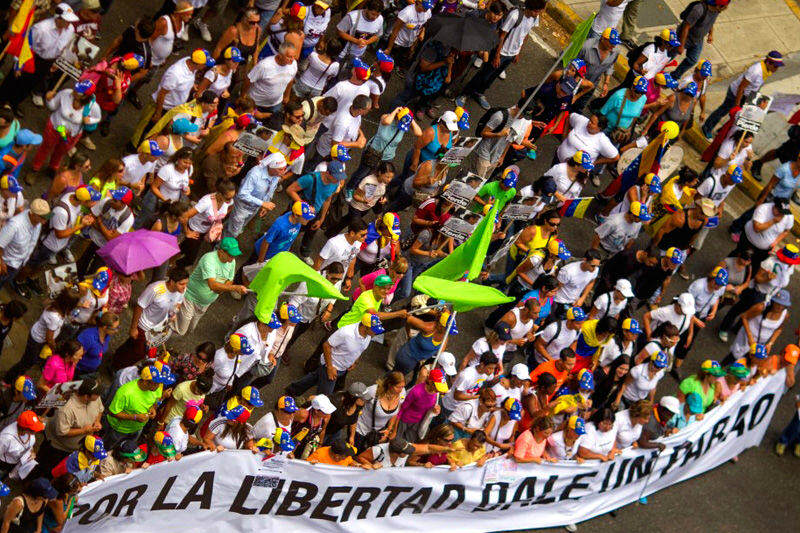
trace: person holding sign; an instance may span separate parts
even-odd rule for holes
[[[495,201],[499,203],[498,213],[502,211],[506,204],[516,196],[516,187],[520,171],[516,165],[512,165],[503,170],[500,180],[485,183],[478,191],[473,200],[482,206],[492,205]]]

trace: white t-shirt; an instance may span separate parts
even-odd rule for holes
[[[110,204],[107,210],[105,207],[111,198],[107,196],[91,208],[91,212],[97,219],[101,220],[106,228],[113,231],[117,231],[120,235],[129,231],[133,228],[134,218],[132,211],[127,206],[120,210],[115,210]],[[93,227],[88,228],[88,236],[96,246],[101,247],[105,245],[108,241],[99,230]]]
[[[570,346],[576,341],[579,335],[579,330],[575,330],[568,328],[564,320],[559,322],[553,322],[546,327],[542,332],[541,337],[545,344],[545,349],[552,359],[558,359],[560,355],[561,350]],[[536,360],[540,363],[547,361],[536,350],[535,355]]]
[[[523,391],[523,387],[507,387],[503,386],[502,382],[497,382],[492,388],[496,395],[497,404],[498,408],[506,398],[513,398],[519,401],[521,401]]]
[[[331,19],[331,10],[326,8],[322,15],[316,16],[310,8],[309,8],[304,23],[304,38],[303,47],[306,48],[315,46],[326,31]]]
[[[3,428],[0,432],[0,461],[13,464],[20,463],[22,458],[32,450],[36,442],[35,435],[28,433],[24,435],[19,435],[19,429],[16,421]]]
[[[279,104],[282,100],[286,88],[297,73],[297,65],[296,60],[287,65],[279,65],[273,55],[260,60],[248,74],[248,78],[252,84],[249,90],[249,94],[258,107],[271,107]]]
[[[491,415],[494,419],[494,424],[488,437],[497,442],[502,444],[506,444],[510,442],[513,436],[516,426],[516,421],[510,420],[503,424],[501,420],[501,412],[498,410],[491,412]],[[502,449],[487,442],[485,445],[487,452],[499,451]]]
[[[353,142],[358,140],[361,123],[361,116],[353,116],[348,108],[343,111],[336,114],[336,118],[332,127],[321,136],[317,145],[317,152],[323,156],[329,156],[331,148],[333,143],[348,142]]]
[[[795,266],[784,263],[778,260],[775,255],[771,255],[760,263],[759,268],[763,269],[776,275],[766,283],[755,283],[755,279],[751,281],[751,286],[754,286],[761,293],[770,297],[774,296],[779,290],[785,287],[789,284],[791,277],[795,270]]]
[[[583,441],[585,435],[579,435],[571,446],[568,447],[564,438],[564,430],[553,433],[547,438],[547,446],[546,450],[549,455],[560,461],[565,460],[573,459],[577,453],[579,448]]]
[[[293,295],[289,297],[289,303],[297,308],[303,318],[303,322],[310,322],[325,310],[327,306],[336,302],[335,298],[323,299],[309,296],[305,296],[308,292],[307,286],[305,282],[301,282],[298,286]],[[340,291],[343,280],[339,280],[333,286]]]
[[[458,422],[470,429],[483,429],[488,421],[489,417],[493,411],[487,411],[480,415],[478,411],[479,399],[471,400],[460,402],[452,413],[448,419],[452,422]]]
[[[623,14],[626,7],[630,0],[623,0],[618,6],[609,6],[607,0],[602,0],[601,5],[592,25],[592,30],[597,33],[601,33],[607,28],[616,28]]]
[[[329,78],[334,77],[338,74],[340,67],[339,63],[334,60],[330,63],[326,63],[321,60],[317,52],[313,51],[308,58],[308,66],[301,76],[300,81],[313,89],[320,91],[324,88]]]
[[[606,455],[611,452],[616,442],[618,430],[616,422],[610,431],[603,432],[598,429],[593,422],[586,423],[586,433],[583,437],[583,441],[581,446],[601,455]]]
[[[366,402],[359,415],[356,424],[356,432],[360,435],[366,435],[373,430],[379,430],[385,428],[393,417],[399,413],[399,409],[406,397],[406,391],[404,390],[400,393],[396,407],[388,411],[384,408],[380,401],[375,402],[375,398],[377,391],[377,383],[367,387],[365,396]]]
[[[399,20],[404,22],[396,37],[395,43],[399,46],[406,47],[410,47],[418,37],[423,27],[431,17],[432,15],[430,10],[425,10],[421,12],[417,11],[416,4],[411,4],[402,9],[397,16]]]
[[[108,291],[98,297],[92,290],[88,290],[80,299],[77,307],[71,313],[70,319],[74,323],[87,324],[95,312],[100,310],[108,303],[109,297]]]
[[[456,390],[463,392],[470,395],[476,395],[484,382],[491,377],[489,375],[478,372],[477,367],[469,366],[460,371],[454,379],[449,391],[442,398],[442,406],[449,411],[454,411],[462,401],[454,399],[454,394]]]
[[[617,428],[617,447],[621,449],[627,448],[633,445],[639,438],[643,429],[641,424],[633,424],[628,410],[624,410],[616,413],[615,418],[615,425]]]
[[[57,338],[65,321],[65,317],[54,311],[45,309],[31,328],[30,335],[37,343],[44,343],[46,340],[46,334],[48,330],[54,332],[54,338]]]
[[[155,170],[156,160],[145,163],[141,162],[138,154],[131,154],[122,158],[125,169],[120,182],[130,186],[138,184],[142,182],[147,174],[151,173]]]
[[[285,426],[278,423],[273,412],[268,412],[255,423],[254,428],[254,438],[257,440],[263,438],[271,439],[273,438],[278,427],[282,428],[285,431],[291,433],[291,423]]]
[[[207,90],[208,90],[221,97],[223,94],[230,86],[233,74],[233,70],[229,71],[227,75],[224,75],[213,69],[209,69],[203,77],[211,82]]]
[[[697,189],[698,194],[703,197],[711,199],[717,207],[726,199],[729,194],[737,185],[732,183],[730,186],[724,186],[721,181],[727,169],[724,167],[720,169],[713,169],[710,176],[705,179]]]
[[[572,304],[578,300],[586,286],[591,282],[596,279],[599,274],[599,268],[596,268],[592,271],[584,271],[581,267],[582,261],[575,261],[562,267],[559,272],[557,278],[560,283],[559,288],[554,298],[556,303]]]
[[[522,8],[517,8],[508,13],[501,25],[499,29],[507,34],[500,52],[500,56],[513,57],[520,53],[525,39],[532,29],[539,25],[539,18],[525,16]],[[517,24],[521,15],[523,20]]]
[[[221,446],[226,449],[233,450],[240,449],[238,444],[232,433],[229,432],[224,438],[222,434],[225,429],[227,420],[225,417],[218,417],[210,422],[208,429],[214,436],[214,444],[217,446]],[[253,438],[253,428],[251,424],[246,423],[246,434],[248,440]]]
[[[70,241],[71,237],[60,238],[56,237],[55,230],[64,230],[72,228],[76,226],[79,220],[81,213],[81,205],[74,206],[69,199],[74,193],[70,192],[62,196],[52,211],[52,215],[49,221],[50,230],[43,240],[43,244],[49,249],[54,252],[58,252],[65,248]]]
[[[242,355],[230,359],[224,347],[218,349],[214,355],[213,369],[214,373],[212,383],[212,387],[209,393],[213,393],[221,390],[233,382],[235,369],[238,375],[238,369],[242,366]]]
[[[274,330],[270,329],[266,337],[262,337],[258,329],[256,321],[245,324],[234,332],[246,337],[254,352],[251,356],[247,356],[248,359],[253,359],[268,364],[268,356],[274,345],[278,330]]]
[[[334,368],[338,371],[344,371],[354,364],[368,346],[371,340],[371,336],[367,335],[362,337],[358,329],[360,322],[359,322],[339,328],[329,337],[327,341],[331,347],[331,360]],[[320,353],[320,362],[324,367],[325,363],[324,355]]]
[[[392,462],[389,449],[390,445],[388,442],[383,442],[371,447],[373,458],[373,463],[381,463],[382,468],[397,467],[401,467],[405,466],[409,456],[405,455],[397,455],[394,462]]]
[[[783,216],[778,222],[761,232],[756,232],[754,226],[754,220],[763,223],[773,219],[773,203],[763,203],[755,209],[752,220],[748,221],[745,227],[745,233],[749,241],[755,246],[762,250],[766,250],[770,248],[779,235],[785,231],[789,231],[793,227],[794,219],[791,213]]]
[[[187,450],[189,442],[189,436],[180,425],[181,417],[176,417],[167,423],[166,427],[166,431],[172,439],[175,447],[176,453],[181,454]]]
[[[634,222],[628,222],[625,213],[617,213],[607,217],[605,221],[596,228],[595,233],[600,237],[600,243],[604,249],[610,253],[616,253],[622,251],[628,242],[636,239],[641,230],[642,223],[635,219]]]
[[[597,311],[595,318],[598,319],[602,318],[607,315],[614,317],[618,317],[621,311],[626,307],[628,300],[627,298],[623,298],[621,302],[617,303],[613,297],[613,291],[602,294],[595,299],[593,306]]]
[[[567,173],[568,164],[564,163],[558,163],[549,169],[544,175],[550,177],[552,177],[556,185],[557,191],[568,199],[572,199],[580,196],[583,186],[579,181],[573,181]]]
[[[628,375],[633,379],[626,387],[623,396],[626,400],[633,402],[647,398],[650,392],[655,389],[659,381],[665,374],[665,369],[661,369],[651,378],[649,372],[650,362],[646,361],[641,364],[634,366]]]
[[[505,343],[493,348],[490,345],[485,337],[480,337],[473,343],[471,347],[474,353],[477,354],[477,358],[473,358],[469,363],[469,366],[478,366],[480,356],[484,353],[492,352],[497,357],[499,361],[503,361],[503,356],[507,349],[507,345]]]
[[[749,67],[732,81],[729,87],[730,92],[735,95],[738,93],[739,87],[743,79],[746,79],[749,83],[744,92],[744,96],[745,98],[758,91],[764,82],[764,69],[762,66],[763,61],[758,61]]]
[[[360,182],[357,187],[366,199],[366,203],[359,201],[354,198],[350,199],[350,204],[356,209],[360,211],[366,211],[374,207],[386,191],[386,184],[381,181],[376,175],[370,174],[363,178]]]
[[[360,84],[354,84],[348,79],[337,83],[322,95],[326,97],[330,96],[336,99],[338,104],[337,113],[342,114],[346,112],[349,114],[349,110],[356,96],[361,95],[370,96],[370,88],[368,82],[364,82]]]
[[[157,175],[163,182],[159,189],[163,197],[169,201],[174,202],[179,200],[183,192],[189,187],[190,179],[193,168],[191,165],[185,172],[178,172],[173,163],[168,163],[159,170]]]
[[[643,55],[649,59],[643,64],[644,77],[649,80],[652,80],[657,74],[663,70],[665,66],[669,63],[671,59],[667,50],[661,50],[653,44],[651,43],[642,50]]]
[[[359,252],[361,245],[361,241],[356,241],[351,245],[347,240],[345,234],[339,234],[327,241],[319,252],[319,256],[323,259],[319,270],[322,271],[329,265],[336,262],[341,263],[346,273],[350,264]]]
[[[631,342],[622,347],[618,343],[616,338],[603,346],[599,362],[600,366],[605,367],[609,365],[618,357],[624,354],[631,358],[635,347],[635,343]]]
[[[25,205],[25,200],[21,191],[7,198],[0,196],[0,226],[8,219],[9,219],[15,215],[17,210]]]
[[[374,20],[370,21],[364,14],[366,10],[353,10],[348,13],[341,19],[337,25],[337,29],[356,38],[369,39],[376,35],[380,36],[383,31],[383,18],[381,14]],[[343,56],[362,57],[366,47],[362,47],[349,42],[348,41],[342,53]]]
[[[708,291],[708,279],[704,277],[696,280],[691,283],[687,290],[695,299],[696,315],[701,319],[705,319],[708,314],[711,310],[716,302],[721,298],[725,291],[725,286],[719,286],[713,283],[714,291]]]
[[[0,231],[0,248],[2,248],[2,257],[4,262],[9,266],[17,269],[27,262],[35,247],[41,231],[42,225],[38,224],[34,225],[30,219],[29,211],[25,210],[11,218],[5,223]]]
[[[172,293],[168,288],[165,281],[159,281],[149,284],[140,295],[137,301],[137,305],[143,309],[141,316],[138,323],[139,327],[146,331],[152,330],[164,325],[168,318],[175,313],[179,305],[183,302],[184,294],[178,291]]]
[[[233,204],[233,200],[227,201],[221,204],[217,204],[217,208],[215,212],[214,205],[215,201],[212,197],[216,196],[212,193],[204,196],[194,205],[198,212],[188,220],[188,225],[190,229],[199,233],[204,234],[210,230],[214,222],[221,222],[225,217]]]
[[[569,115],[570,126],[570,130],[567,136],[559,146],[557,152],[559,161],[564,162],[573,157],[576,152],[582,150],[591,156],[592,161],[596,161],[599,155],[606,158],[613,158],[619,155],[618,149],[613,145],[608,137],[602,131],[592,134],[587,129],[590,119],[578,113],[573,113]]]
[[[683,314],[675,310],[675,304],[671,303],[651,311],[651,327],[653,331],[661,324],[667,322],[671,323],[676,326],[681,334],[688,329],[691,323],[691,317]]]
[[[195,82],[195,74],[187,65],[189,58],[183,58],[171,66],[165,71],[159,84],[153,95],[153,101],[157,100],[158,94],[162,89],[167,91],[163,101],[163,107],[165,111],[187,102],[191,91]]]

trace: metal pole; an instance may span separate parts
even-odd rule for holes
[[[450,333],[451,324],[455,322],[456,314],[457,316],[457,311],[454,310],[451,315],[448,321],[446,328],[445,334],[435,359],[434,360],[432,368],[436,368],[436,365],[441,354],[444,350],[445,345]]]
[[[548,72],[544,76],[542,81],[525,101],[522,106],[520,106],[514,118],[518,118],[536,95],[537,95],[541,87],[545,82],[550,75],[555,71],[557,67],[561,62],[567,51],[567,48],[565,48],[556,60]]]

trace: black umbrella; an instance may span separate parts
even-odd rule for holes
[[[436,40],[447,46],[454,48],[460,51],[481,51],[493,49],[498,44],[498,36],[496,31],[484,18],[472,17],[461,17],[453,15],[440,15],[431,19],[427,26],[426,33],[431,39]]]

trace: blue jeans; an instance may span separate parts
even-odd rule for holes
[[[703,42],[701,39],[699,42],[685,48],[685,57],[681,63],[677,66],[671,74],[676,80],[680,79],[686,72],[697,64],[703,49]]]
[[[800,419],[795,411],[791,420],[779,437],[778,442],[785,445],[800,444]]]
[[[736,102],[736,95],[728,88],[725,99],[720,106],[709,115],[702,127],[702,131],[706,136],[710,136],[719,121],[727,115],[734,106]]]
[[[401,299],[409,297],[412,292],[414,279],[439,260],[423,264],[415,263],[409,260],[407,273],[403,277],[397,290],[396,299]]]
[[[287,392],[296,397],[301,395],[316,384],[317,386],[317,394],[324,394],[329,397],[331,397],[338,379],[347,374],[347,371],[337,371],[337,379],[331,381],[328,377],[325,365],[321,365],[316,371],[307,374],[297,381],[293,383],[287,388]]]

